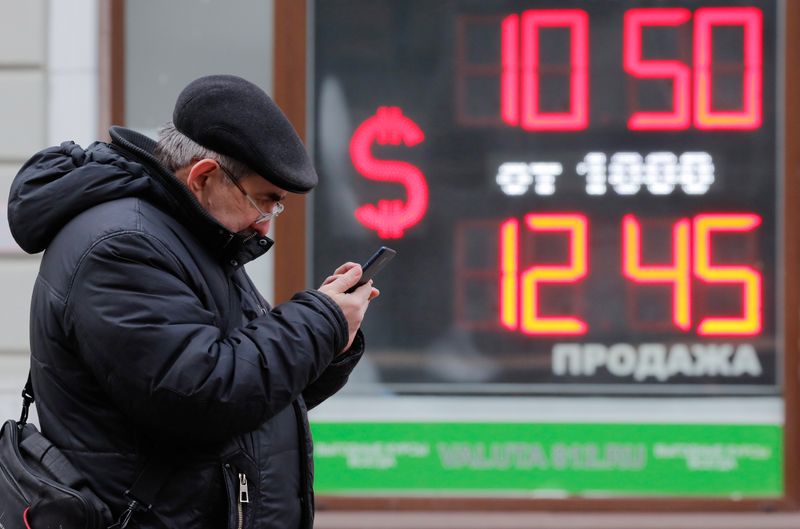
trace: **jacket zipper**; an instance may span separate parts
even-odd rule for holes
[[[238,522],[237,529],[243,529],[244,525],[244,504],[249,503],[249,499],[248,486],[246,474],[240,472],[238,473],[239,483],[239,490],[237,506]]]

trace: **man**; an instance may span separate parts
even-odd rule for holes
[[[370,283],[346,294],[362,275],[359,265],[345,262],[318,289],[298,293],[290,301],[270,309],[241,266],[266,252],[273,243],[266,237],[271,220],[280,213],[286,193],[306,193],[318,180],[301,141],[284,115],[262,90],[239,77],[218,75],[200,78],[187,85],[176,102],[172,123],[162,129],[158,143],[125,128],[112,127],[110,144],[97,142],[85,150],[71,142],[41,151],[25,164],[13,182],[9,202],[9,222],[16,241],[29,253],[45,251],[33,293],[31,313],[31,373],[42,433],[65,453],[116,517],[123,515],[131,495],[126,493],[146,468],[159,478],[147,478],[146,495],[154,495],[152,509],[134,512],[131,526],[174,529],[235,527],[304,528],[313,525],[312,448],[306,412],[341,388],[365,349],[359,328],[370,300],[379,294]]]

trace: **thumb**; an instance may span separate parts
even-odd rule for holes
[[[362,274],[362,270],[360,265],[356,265],[346,272],[338,277],[335,282],[337,289],[343,292],[356,285]]]

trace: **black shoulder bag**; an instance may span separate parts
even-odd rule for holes
[[[75,468],[58,448],[42,435],[34,425],[27,422],[30,405],[35,401],[30,374],[22,392],[23,402],[21,415],[19,421],[7,420],[0,430],[0,527],[7,529],[125,529],[135,511],[146,511],[150,509],[155,495],[172,470],[172,465],[162,462],[148,461],[135,483],[125,494],[128,504],[119,519],[112,525],[112,515],[107,505],[89,488],[88,481]]]

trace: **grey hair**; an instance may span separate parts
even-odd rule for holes
[[[231,172],[235,178],[239,180],[252,172],[246,165],[228,156],[215,152],[200,145],[176,129],[172,122],[167,122],[158,130],[158,137],[154,153],[159,162],[172,172],[176,172],[180,168],[186,167],[199,160],[206,158],[212,159],[218,162]],[[223,180],[228,183],[228,178]]]

